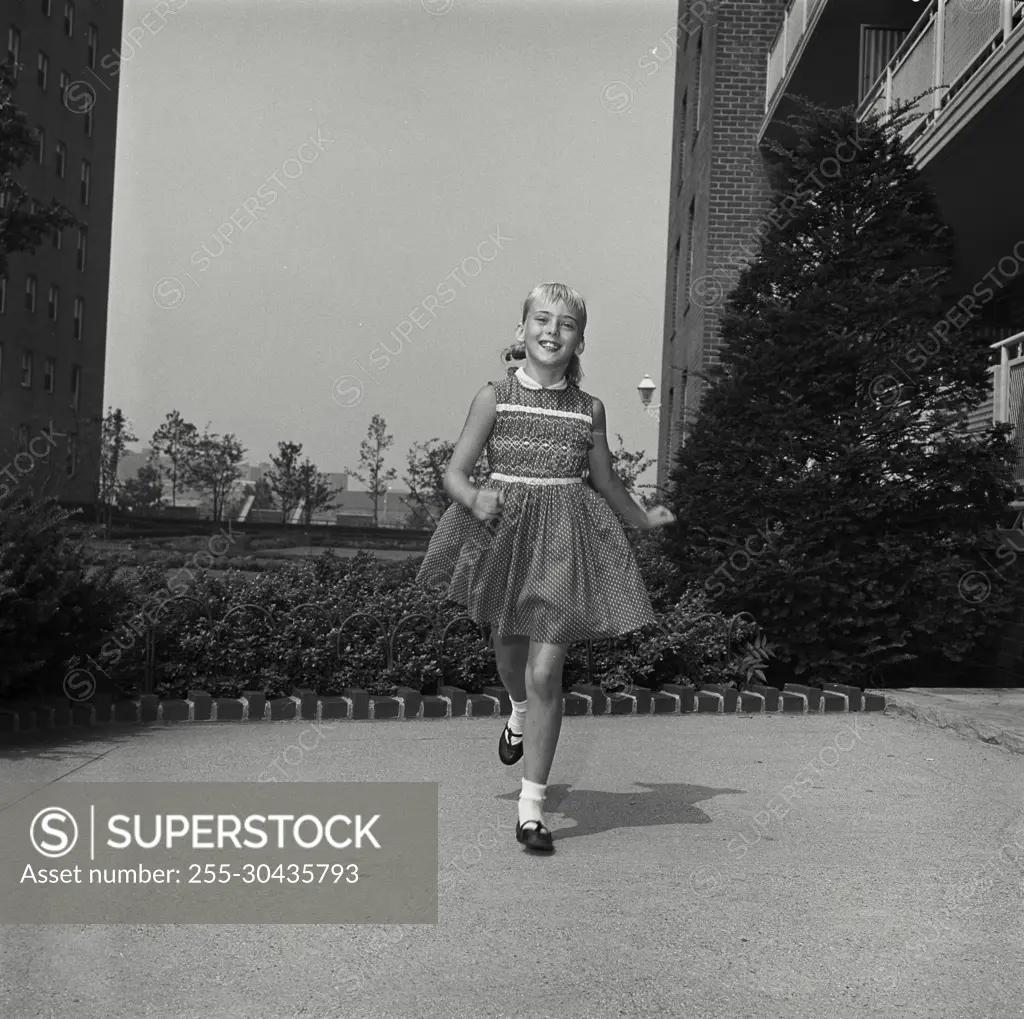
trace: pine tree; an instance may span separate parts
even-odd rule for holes
[[[863,679],[869,672],[916,659],[960,661],[1017,596],[1004,585],[978,605],[960,595],[960,579],[976,567],[969,553],[989,536],[1010,499],[1011,451],[1002,425],[968,436],[965,416],[990,392],[988,343],[978,335],[977,320],[940,337],[934,328],[960,294],[949,289],[954,239],[940,217],[934,195],[901,143],[902,109],[888,123],[875,118],[858,123],[854,109],[828,110],[800,101],[791,146],[772,145],[774,200],[760,230],[760,250],[742,272],[722,311],[720,362],[698,376],[707,380],[698,418],[670,473],[668,500],[681,522],[666,535],[666,549],[679,567],[682,581],[703,581],[716,611],[751,611],[780,650],[775,679]]]

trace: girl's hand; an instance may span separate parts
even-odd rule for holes
[[[676,522],[676,517],[665,506],[659,505],[647,510],[647,517],[649,528],[663,527]]]
[[[478,489],[474,498],[472,512],[475,518],[485,523],[495,522],[500,519],[505,499],[503,491],[490,489]]]

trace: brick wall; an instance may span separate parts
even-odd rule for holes
[[[766,58],[785,12],[785,0],[722,0],[706,5],[713,13],[707,14],[691,0],[681,0],[675,95],[674,152],[668,249],[669,276],[673,273],[675,245],[681,246],[676,288],[668,281],[661,403],[671,414],[663,413],[659,449],[659,483],[664,483],[673,438],[681,441],[698,410],[702,383],[692,376],[685,384],[680,368],[705,369],[716,361],[721,345],[718,322],[720,305],[742,266],[736,254],[754,236],[754,228],[767,210],[771,192],[756,135],[764,117]],[[679,116],[685,101],[686,123]]]

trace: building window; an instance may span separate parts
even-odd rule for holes
[[[80,227],[78,235],[77,264],[78,271],[85,271],[87,260],[87,227]]]
[[[51,321],[57,321],[58,317],[59,299],[59,287],[55,285],[50,285],[48,293],[48,313]]]
[[[66,71],[62,70],[59,77],[59,89],[61,101],[66,103],[65,100],[66,93],[70,83],[70,79],[68,74]]]
[[[18,445],[19,453],[29,453],[29,426],[26,422],[19,425],[18,434]]]
[[[44,371],[44,388],[47,393],[54,393],[55,365],[55,359],[51,357],[45,360]]]
[[[697,38],[695,61],[694,112],[695,119],[693,135],[695,144],[699,132],[701,120],[701,92],[703,52],[702,48],[703,38],[703,28]]]
[[[65,2],[64,9],[64,32],[67,37],[72,38],[74,33],[74,17],[75,11],[74,4],[70,2]]]
[[[26,279],[26,290],[25,309],[32,313],[36,312],[36,299],[37,281],[35,276],[30,275]]]
[[[62,229],[55,227],[52,234],[52,241],[54,248],[58,251],[62,249]]]
[[[90,69],[95,69],[98,46],[98,30],[96,25],[90,24],[88,31],[88,65]]]
[[[7,287],[7,277],[0,277],[0,314],[6,313]]]
[[[27,388],[31,388],[32,377],[33,357],[32,353],[25,351],[22,357],[21,386]]]
[[[44,17],[49,18],[51,15],[51,0],[41,0],[41,7]]]
[[[84,327],[84,300],[80,297],[76,297],[74,304],[73,337],[76,341],[81,341]]]
[[[73,365],[71,375],[71,409],[77,411],[80,404],[81,372],[81,368],[77,365]]]
[[[85,135],[91,138],[93,135],[93,106],[90,106],[86,112],[84,118],[84,127]]]
[[[15,83],[18,77],[18,66],[20,55],[20,32],[15,27],[9,27],[8,32],[8,60],[13,64],[12,73]]]
[[[37,129],[37,161],[42,165],[45,161],[45,142],[46,138],[45,134],[45,130],[42,125],[39,125]]]
[[[78,448],[77,435],[72,433],[68,437],[68,444],[66,461],[67,473],[69,477],[74,477],[77,471],[78,461]]]
[[[90,165],[88,161],[83,159],[81,165],[80,181],[81,185],[80,192],[80,197],[82,204],[89,205],[90,183]]]
[[[693,279],[694,239],[695,198],[690,201],[687,219],[687,250],[686,273],[686,305],[689,306],[690,302],[690,289]]]
[[[40,88],[45,90],[47,86],[48,70],[48,56],[41,50],[38,55],[37,64],[37,82]]]
[[[56,168],[57,174],[60,179],[64,179],[66,171],[67,150],[66,145],[62,142],[57,142],[56,147]]]

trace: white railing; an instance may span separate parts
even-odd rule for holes
[[[993,369],[993,423],[1006,422],[1014,426],[1012,440],[1017,448],[1017,460],[1014,477],[1024,484],[1024,331],[991,345],[992,350],[999,349],[999,363]]]
[[[919,116],[905,125],[902,132],[905,141],[934,124],[945,106],[975,74],[981,66],[1024,27],[1024,0],[993,0],[983,5],[972,4],[969,11],[961,0],[930,0],[919,19],[860,105],[859,115],[863,118],[873,111],[886,115],[897,101],[907,101],[929,89],[936,90],[918,99],[911,109]]]
[[[765,110],[767,112],[776,93],[786,78],[809,27],[813,27],[815,15],[827,0],[790,0],[776,39],[768,53]]]

